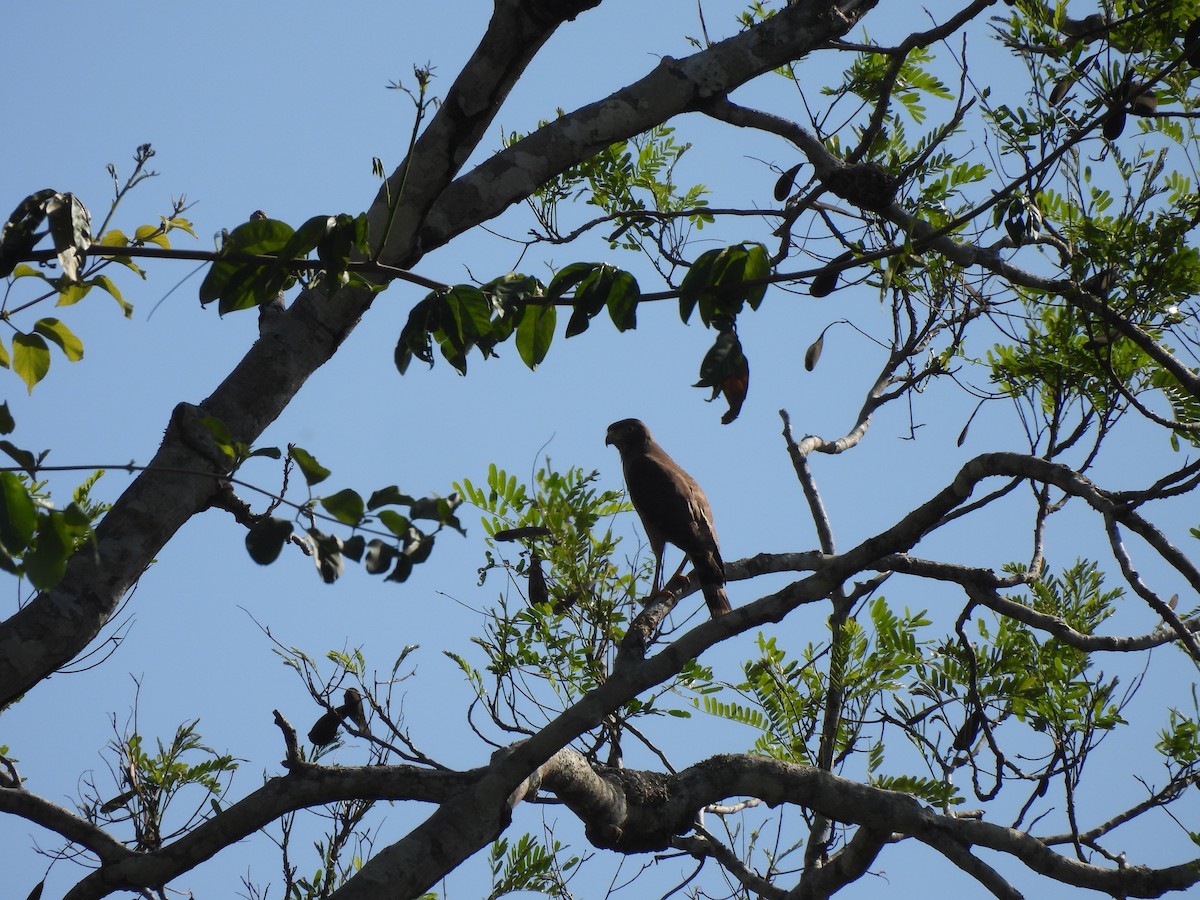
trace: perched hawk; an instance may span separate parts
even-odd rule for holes
[[[607,431],[606,444],[614,445],[620,453],[629,497],[640,518],[655,557],[654,593],[660,590],[664,545],[670,543],[681,549],[695,569],[711,615],[715,618],[731,611],[725,588],[725,571],[718,545],[710,505],[699,485],[655,441],[644,423],[636,419],[625,419],[612,424]]]

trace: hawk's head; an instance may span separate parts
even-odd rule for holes
[[[619,452],[644,448],[652,439],[648,428],[642,421],[632,418],[621,420],[610,425],[607,430],[605,445],[615,445]]]

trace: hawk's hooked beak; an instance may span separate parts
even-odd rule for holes
[[[605,444],[606,446],[615,444],[612,438],[612,433],[610,428],[606,433]]]

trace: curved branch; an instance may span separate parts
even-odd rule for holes
[[[462,791],[480,777],[481,771],[456,772],[434,771],[410,765],[387,766],[325,767],[305,763],[294,765],[288,774],[268,780],[263,786],[212,817],[177,840],[154,852],[134,853],[118,843],[121,853],[106,847],[100,868],[82,880],[66,896],[72,900],[87,900],[106,896],[115,891],[160,887],[289,812],[347,799],[413,800],[437,804]],[[18,792],[0,791],[0,809],[16,812],[5,795]],[[73,840],[69,833],[43,819],[34,819]],[[78,824],[58,822],[78,830]]]
[[[770,18],[734,36],[681,59],[666,57],[646,76],[603,99],[554,120],[496,154],[449,186],[436,200],[421,231],[421,245],[439,246],[479,221],[488,220],[530,195],[550,178],[587,159],[617,141],[637,135],[680,114],[696,110],[758,76],[800,58],[814,48],[843,35],[876,4],[873,0],[845,0],[832,4],[792,3]]]
[[[21,788],[0,788],[0,812],[11,813],[58,834],[70,842],[84,848],[94,854],[104,863],[117,863],[134,856],[134,852],[96,825],[61,806]]]

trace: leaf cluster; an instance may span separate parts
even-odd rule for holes
[[[567,882],[580,861],[578,855],[560,859],[566,850],[557,839],[550,847],[543,846],[533,835],[525,834],[510,845],[508,838],[502,837],[493,843],[489,852],[489,862],[493,887],[486,900],[497,900],[501,897],[518,892],[530,892],[552,897],[567,898],[571,896],[567,888]]]
[[[128,319],[134,307],[125,301],[117,285],[102,270],[117,263],[143,277],[144,273],[129,257],[113,253],[113,248],[152,245],[170,249],[169,233],[179,229],[195,237],[191,223],[180,215],[183,203],[177,203],[171,216],[161,216],[159,225],[139,225],[132,238],[119,229],[106,230],[98,239],[93,239],[90,212],[75,195],[47,189],[24,198],[0,231],[0,277],[11,277],[9,290],[22,278],[41,282],[47,292],[12,309],[5,307],[0,317],[12,324],[14,314],[54,296],[58,307],[69,307],[79,302],[95,287],[113,297]],[[14,331],[11,352],[0,342],[0,366],[11,369],[23,380],[29,393],[49,373],[52,343],[71,363],[83,359],[83,342],[60,318],[47,316],[36,319],[28,329]],[[48,237],[61,274],[53,276],[22,261],[36,257],[38,244]],[[137,172],[148,157],[139,155],[139,169],[113,202],[114,210],[125,190],[138,180]],[[88,256],[93,247],[104,247],[104,255]]]
[[[291,264],[306,258],[315,251],[321,267],[316,274],[328,294],[348,284],[372,290],[379,289],[356,272],[350,271],[350,262],[370,254],[366,214],[352,215],[344,214],[312,216],[296,230],[284,222],[259,215],[225,234],[221,249],[200,287],[199,295],[202,306],[217,300],[219,314],[263,306],[293,286],[297,280],[296,270]],[[246,257],[271,257],[266,260]]]
[[[263,566],[275,562],[285,544],[292,540],[298,527],[303,528],[320,577],[330,584],[343,573],[345,559],[363,563],[368,574],[384,574],[387,581],[404,582],[415,567],[430,557],[438,531],[447,526],[466,534],[454,513],[462,501],[456,494],[418,498],[404,493],[395,484],[375,490],[366,498],[349,487],[324,496],[313,495],[311,488],[325,481],[332,473],[304,448],[289,444],[285,465],[298,467],[308,490],[308,500],[295,505],[295,515],[289,520],[268,513],[258,516],[247,532],[245,543],[251,558]],[[359,532],[364,531],[377,535],[368,539],[362,532],[343,539],[316,526],[316,511],[319,507],[328,520]],[[266,448],[251,455],[279,456],[277,448]],[[429,532],[414,523],[420,520],[435,522],[435,528]]]
[[[220,810],[220,799],[228,787],[229,777],[238,767],[238,761],[230,755],[218,753],[204,744],[197,730],[198,719],[179,725],[169,744],[158,739],[154,753],[147,750],[141,735],[135,732],[109,745],[118,759],[114,770],[120,773],[123,790],[116,796],[102,803],[90,804],[86,811],[93,821],[106,824],[129,822],[134,830],[136,849],[153,851]],[[198,793],[194,808],[180,815],[181,823],[173,824],[167,822],[168,812],[183,795]]]

